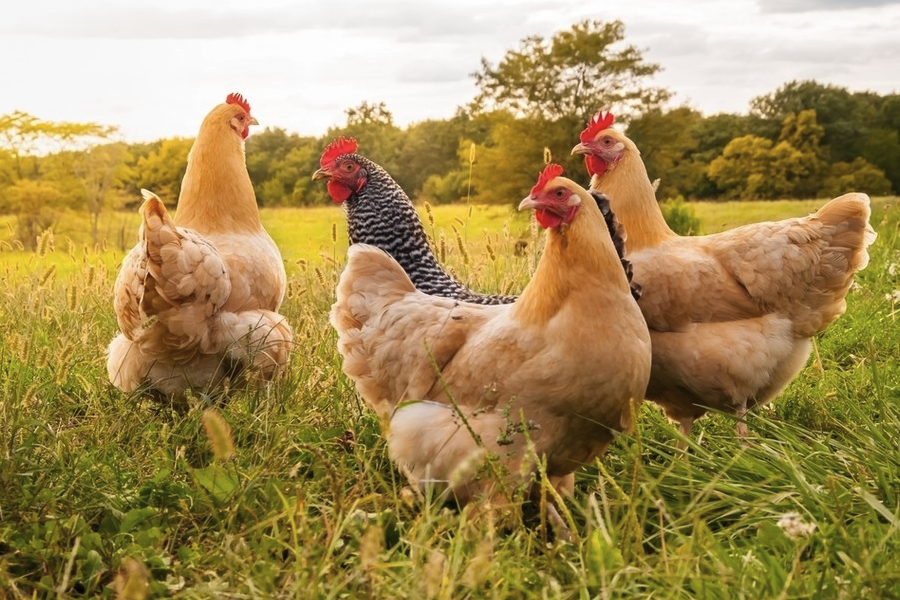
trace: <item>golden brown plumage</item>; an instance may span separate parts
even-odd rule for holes
[[[739,416],[777,396],[805,364],[811,349],[811,339],[843,313],[853,274],[868,264],[867,248],[876,237],[869,223],[869,197],[855,192],[836,198],[808,217],[752,224],[714,235],[681,238],[666,225],[638,149],[630,139],[611,128],[612,116],[597,115],[572,153],[583,154],[592,179],[592,189],[605,193],[628,234],[627,256],[634,268],[634,281],[643,289],[639,305],[650,329],[653,348],[653,368],[646,398],[657,402],[689,434],[692,422],[704,414],[709,407]],[[746,427],[740,422],[738,432],[746,434]]]
[[[144,190],[143,220],[138,243],[125,258],[115,284],[114,307],[121,330],[109,346],[107,366],[111,382],[129,393],[143,387],[171,397],[182,397],[188,388],[211,392],[226,377],[248,370],[257,382],[272,379],[287,365],[293,336],[290,326],[277,312],[285,293],[286,277],[280,253],[260,222],[255,196],[245,165],[243,141],[251,124],[256,124],[245,101],[238,95],[230,95],[226,102],[215,107],[204,120],[189,156],[175,219],[171,219],[159,198]]]
[[[565,178],[545,176],[519,208],[533,208],[548,230],[546,247],[531,282],[514,304],[492,306],[469,304],[417,292],[402,268],[387,254],[371,246],[353,245],[339,283],[331,316],[346,374],[355,381],[360,395],[388,422],[388,445],[391,456],[412,479],[450,489],[462,504],[481,494],[497,499],[521,484],[529,483],[539,457],[546,460],[548,478],[562,491],[571,491],[573,471],[602,453],[618,431],[632,429],[632,402],[642,399],[651,365],[648,333],[598,206],[588,191]],[[486,451],[497,455],[510,472],[503,482],[475,477]]]

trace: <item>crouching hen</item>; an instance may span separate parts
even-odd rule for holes
[[[643,398],[650,370],[650,344],[646,325],[631,294],[628,278],[597,203],[587,191],[563,176],[559,165],[549,165],[519,209],[534,208],[538,222],[548,230],[546,245],[532,280],[513,304],[483,306],[419,293],[400,265],[385,252],[368,245],[351,245],[347,266],[341,276],[331,314],[345,373],[354,380],[360,394],[386,421],[390,455],[413,482],[430,483],[449,490],[463,505],[479,496],[496,502],[509,500],[509,492],[524,484],[531,494],[538,493],[532,478],[539,461],[545,461],[548,478],[560,492],[571,492],[574,471],[603,453],[618,432],[632,429],[634,407]],[[479,469],[488,454],[498,457],[506,474],[499,478],[479,478]]]
[[[252,186],[245,166],[243,141],[254,121],[248,104],[240,95],[232,94],[206,116],[189,156],[174,222],[159,199],[145,190],[139,242],[126,256],[115,283],[114,307],[120,331],[108,348],[107,370],[112,384],[128,393],[143,389],[177,400],[189,389],[213,393],[226,377],[245,375],[257,383],[273,379],[288,363],[293,335],[290,325],[277,312],[285,291],[286,277],[279,251],[262,226]]]
[[[747,411],[776,397],[799,372],[811,353],[812,337],[826,329],[846,308],[845,298],[855,273],[868,264],[867,248],[876,238],[869,221],[870,205],[867,195],[851,192],[831,201],[809,217],[747,225],[713,235],[682,237],[673,232],[665,222],[637,146],[623,134],[611,128],[614,116],[604,112],[592,118],[572,153],[585,155],[585,163],[592,178],[592,189],[608,195],[613,210],[629,234],[626,258],[633,264],[634,280],[643,289],[639,304],[650,330],[653,352],[653,368],[647,393],[688,435],[694,420],[705,414],[707,407],[742,417]],[[740,421],[736,430],[746,436],[746,425]]]
[[[472,291],[443,269],[432,252],[420,219],[409,197],[384,168],[367,158],[357,153],[358,145],[355,139],[339,137],[326,147],[320,159],[320,168],[312,176],[313,180],[326,179],[329,194],[335,202],[343,205],[347,217],[349,240],[351,244],[362,243],[376,246],[389,254],[400,263],[418,289],[429,294],[481,304],[505,304],[515,300],[515,296],[486,294]]]

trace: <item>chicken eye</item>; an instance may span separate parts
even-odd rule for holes
[[[563,188],[558,188],[555,192],[555,196],[560,199],[561,199],[565,198],[566,194],[566,190]]]
[[[353,171],[354,170],[354,166],[352,162],[350,161],[345,161],[341,164],[340,168],[349,173]]]

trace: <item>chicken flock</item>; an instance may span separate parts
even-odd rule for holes
[[[747,436],[744,413],[775,398],[807,362],[813,338],[843,313],[854,273],[865,267],[874,238],[867,195],[846,193],[808,217],[748,225],[714,235],[682,238],[667,227],[636,145],[613,127],[613,116],[603,111],[591,119],[571,153],[583,155],[591,184],[587,189],[564,175],[560,165],[547,164],[518,208],[532,210],[547,242],[531,279],[519,296],[485,294],[468,288],[440,266],[409,197],[383,168],[359,153],[356,140],[339,138],[326,147],[312,179],[326,179],[328,193],[345,211],[351,244],[329,316],[345,373],[383,423],[388,452],[400,471],[416,486],[432,486],[461,505],[506,506],[545,495],[542,476],[552,487],[545,516],[565,533],[554,503],[573,492],[575,471],[602,455],[617,434],[631,431],[642,400],[655,402],[689,435],[692,423],[710,408],[736,416],[738,435]],[[235,380],[263,388],[287,371],[294,340],[291,326],[279,312],[287,281],[280,251],[262,225],[244,154],[244,142],[256,120],[243,96],[232,93],[205,118],[191,150],[174,218],[154,193],[144,190],[138,243],[125,257],[115,283],[113,305],[120,330],[106,352],[110,382],[124,392],[182,401],[191,393],[221,399]]]

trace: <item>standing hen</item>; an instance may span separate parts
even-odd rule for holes
[[[831,201],[809,217],[753,224],[712,235],[682,238],[666,225],[656,200],[654,190],[634,142],[612,128],[613,115],[601,112],[591,120],[572,152],[584,155],[593,189],[608,195],[613,209],[628,233],[628,258],[634,266],[634,278],[643,291],[639,304],[650,330],[653,350],[653,367],[646,397],[661,405],[669,417],[677,421],[687,435],[694,421],[711,408],[742,417],[747,411],[776,397],[801,370],[811,351],[812,337],[826,329],[846,308],[845,298],[855,273],[868,264],[867,248],[874,240],[868,195],[849,193]],[[736,425],[739,435],[747,435],[743,420]]]
[[[335,202],[343,205],[347,218],[350,244],[361,243],[377,246],[398,261],[418,289],[428,294],[480,304],[505,304],[515,300],[515,296],[483,294],[470,290],[443,269],[431,251],[424,229],[412,203],[404,191],[380,165],[357,153],[358,146],[355,140],[341,137],[327,146],[320,160],[321,168],[312,175],[313,179],[328,179],[327,190]]]
[[[634,404],[643,397],[650,370],[650,339],[618,254],[595,199],[587,191],[563,176],[559,165],[549,165],[519,209],[534,208],[538,222],[548,230],[545,248],[532,280],[513,304],[483,306],[427,295],[417,290],[401,266],[385,252],[368,245],[353,245],[337,288],[337,298],[331,312],[345,373],[355,381],[360,395],[388,422],[389,453],[413,482],[430,483],[450,491],[462,505],[479,496],[505,501],[516,486],[525,485],[535,495],[531,477],[542,459],[551,482],[560,492],[571,492],[574,471],[602,454],[618,432],[632,429]],[[477,476],[487,452],[498,457],[505,473],[499,480]]]
[[[174,221],[156,196],[145,191],[139,242],[125,258],[115,284],[114,308],[121,331],[109,345],[107,367],[111,383],[129,393],[141,388],[172,398],[182,398],[187,390],[213,391],[228,377],[244,373],[257,381],[269,381],[287,365],[293,336],[290,325],[277,312],[285,293],[286,275],[279,251],[261,224],[255,196],[245,165],[244,141],[255,122],[248,103],[238,94],[230,94],[224,103],[215,107],[205,118],[191,150]]]

